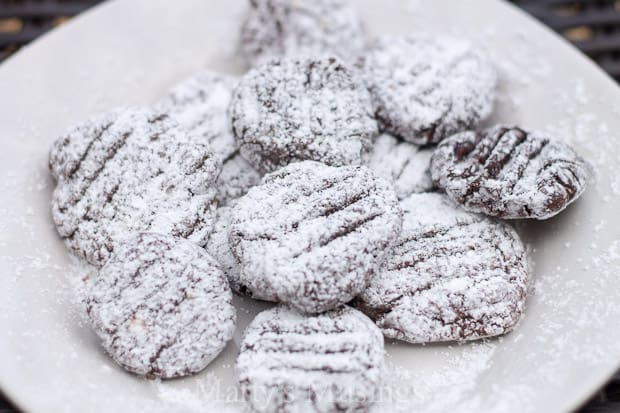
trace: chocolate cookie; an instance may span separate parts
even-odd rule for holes
[[[223,159],[222,171],[219,176],[216,184],[217,188],[217,200],[220,205],[226,205],[246,194],[249,189],[254,186],[259,184],[262,175],[245,160],[238,151],[228,157]]]
[[[215,203],[214,184],[219,172],[220,162],[206,144],[192,142],[173,120],[164,114],[142,109],[119,109],[94,118],[79,125],[53,144],[49,160],[50,168],[57,181],[52,201],[52,215],[59,234],[72,251],[94,265],[101,266],[110,255],[118,242],[137,232],[144,231],[156,232],[190,240],[204,246],[211,227]]]
[[[438,142],[452,134],[475,126],[490,114],[493,106],[496,74],[492,65],[483,53],[463,41],[451,38],[407,35],[398,37],[391,36],[380,38],[357,63],[364,74],[372,96],[380,129],[410,142],[422,145]]]
[[[236,77],[209,71],[203,71],[191,77],[174,87],[162,98],[155,104],[157,110],[168,114],[180,123],[197,142],[209,144],[215,153],[222,158],[222,170],[216,185],[218,203],[222,205],[245,194],[249,188],[257,184],[260,180],[260,174],[246,162],[239,153],[238,146],[232,134],[227,113],[233,90],[238,81]]]
[[[382,134],[376,139],[368,166],[378,175],[393,182],[397,196],[401,200],[412,194],[432,191],[434,187],[430,174],[430,160],[433,150],[426,148],[422,148],[394,137],[387,134]]]
[[[544,133],[528,131],[515,127],[497,126],[482,132],[465,132],[458,134],[443,142],[432,155],[431,170],[433,180],[455,201],[469,210],[506,219],[529,218],[546,219],[556,215],[581,195],[585,188],[590,174],[590,165],[563,142],[554,141]]]
[[[339,56],[346,61],[353,61],[366,46],[366,37],[362,24],[355,11],[346,0],[251,0],[249,13],[242,27],[240,48],[241,54],[249,66],[253,66],[274,59],[299,56],[313,57],[327,54]]]
[[[312,316],[303,315],[284,306],[261,312],[246,329],[237,362],[238,380],[244,396],[256,412],[351,412],[366,411],[376,397],[383,366],[384,343],[380,332],[367,317],[352,308],[344,306],[323,314]]]
[[[445,196],[437,193],[413,194],[401,203],[405,212],[401,237],[395,245],[393,253],[381,271],[372,277],[366,290],[353,303],[377,323],[385,336],[415,343],[470,340],[499,335],[511,330],[520,318],[525,305],[528,264],[523,244],[513,228],[504,223],[459,209]]]
[[[102,268],[90,287],[86,303],[88,318],[102,341],[103,346],[115,361],[128,371],[149,378],[170,378],[184,376],[201,371],[221,352],[234,333],[235,325],[235,310],[232,304],[232,295],[226,279],[213,259],[201,248],[190,242],[152,233],[142,233],[118,245],[111,257]]]
[[[304,312],[323,312],[352,299],[364,288],[368,280],[384,262],[400,232],[402,222],[400,206],[391,185],[364,166],[331,167],[314,161],[306,161],[290,165],[264,177],[261,185],[253,188],[234,205],[229,230],[229,240],[233,254],[240,266],[239,287],[255,298],[288,303]]]
[[[206,246],[207,252],[218,262],[221,269],[228,279],[232,290],[242,295],[247,295],[240,284],[239,277],[239,266],[234,257],[230,248],[228,236],[229,230],[229,222],[233,209],[229,206],[218,207],[216,214],[216,220]]]
[[[371,147],[371,141],[377,133],[377,125],[372,113],[370,97],[366,88],[341,61],[334,57],[310,60],[284,60],[263,65],[248,72],[242,79],[231,101],[230,112],[234,134],[240,144],[241,153],[258,171],[268,172],[295,161],[316,160],[330,165],[339,166],[350,164],[359,164],[366,159]]]

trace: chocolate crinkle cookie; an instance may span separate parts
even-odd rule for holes
[[[262,184],[252,189],[235,203],[229,229],[229,242],[240,269],[238,288],[255,298],[287,303],[302,311],[314,313],[325,311],[352,300],[365,286],[368,280],[384,262],[400,232],[402,221],[400,206],[391,185],[364,166],[331,167],[317,162],[306,161],[292,164],[264,177]]]
[[[319,315],[307,316],[285,306],[281,306],[258,314],[245,331],[236,367],[241,390],[253,409],[258,412],[365,412],[376,398],[383,367],[384,342],[381,333],[369,319],[357,310],[345,306]]]
[[[94,329],[101,339],[104,348],[116,362],[129,371],[148,378],[170,378],[184,376],[201,371],[221,352],[234,333],[236,313],[232,303],[232,295],[226,279],[213,259],[201,248],[190,242],[152,233],[141,233],[118,245],[111,257],[102,268],[90,286],[86,302],[87,315]]]
[[[413,194],[401,203],[405,212],[402,233],[382,271],[373,276],[368,286],[353,304],[376,322],[386,337],[399,339],[414,343],[471,340],[503,334],[511,330],[519,320],[525,305],[528,264],[524,246],[514,229],[508,224],[462,210],[443,195],[435,193]]]
[[[531,218],[546,219],[558,214],[581,195],[591,174],[591,166],[570,147],[540,132],[526,131],[519,128],[500,125],[481,132],[468,131],[458,134],[443,142],[433,154],[431,162],[432,179],[455,201],[469,210],[505,219]]]
[[[377,124],[374,117],[369,93],[361,81],[339,59],[328,57],[315,59],[274,61],[251,70],[243,77],[232,98],[230,109],[233,132],[240,145],[241,154],[259,171],[268,172],[296,161],[313,160],[336,166],[361,163],[366,160],[371,149],[373,139],[377,134]]]
[[[238,78],[233,76],[209,71],[202,71],[187,79],[174,87],[154,105],[156,110],[169,114],[187,131],[190,137],[201,143],[208,143],[216,154],[222,159],[222,170],[216,184],[218,204],[222,205],[245,194],[249,188],[257,184],[262,176],[240,155],[238,146],[232,134],[227,113],[233,90],[238,82]]]
[[[378,175],[392,182],[398,198],[401,200],[414,193],[431,192],[434,188],[430,173],[430,159],[433,152],[431,148],[423,148],[386,134],[382,134],[376,139],[368,165]]]
[[[204,245],[211,227],[216,203],[214,185],[220,170],[221,163],[208,146],[191,140],[168,115],[143,109],[119,109],[91,119],[77,126],[52,144],[49,161],[50,170],[58,182],[52,200],[52,215],[59,234],[72,251],[92,264],[101,266],[114,250],[116,244],[136,232],[149,231],[170,235]]]
[[[217,209],[216,214],[216,219],[206,247],[207,252],[219,263],[220,267],[228,279],[231,287],[234,291],[240,294],[244,294],[244,290],[240,284],[239,277],[239,266],[231,250],[228,238],[230,217],[232,213],[232,206],[222,206]]]
[[[372,96],[378,122],[381,130],[413,143],[421,145],[436,143],[452,134],[474,127],[491,113],[495,96],[496,73],[494,67],[484,53],[463,41],[446,37],[432,37],[424,35],[389,36],[378,39],[358,62]]]
[[[242,26],[240,50],[243,58],[250,67],[275,59],[304,56],[311,57],[327,54],[335,55],[352,62],[366,46],[367,42],[363,26],[355,11],[347,0],[250,0],[250,9]]]

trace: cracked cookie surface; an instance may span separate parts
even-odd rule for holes
[[[547,219],[559,213],[583,193],[591,172],[591,166],[566,144],[553,140],[544,133],[524,130],[519,128],[500,125],[481,132],[462,132],[441,143],[432,156],[431,165],[432,179],[454,200],[468,210],[506,219],[517,219],[524,218]]]
[[[382,334],[369,319],[357,310],[345,306],[319,315],[310,316],[301,314],[285,306],[281,306],[258,314],[245,331],[236,367],[240,386],[244,396],[257,412],[313,412],[366,411],[375,398],[382,372],[384,344]]]
[[[495,69],[485,55],[462,40],[443,37],[432,37],[424,35],[385,36],[377,40],[357,63],[371,92],[378,122],[381,130],[416,144],[424,145],[438,142],[452,134],[474,127],[491,113],[494,101],[496,77]]]
[[[185,376],[201,371],[221,352],[234,333],[236,315],[228,282],[214,260],[201,248],[190,242],[159,234],[141,233],[119,245],[92,283],[85,301],[88,317],[93,327],[101,339],[104,348],[116,362],[129,371],[148,378],[169,378]]]
[[[233,90],[239,79],[233,76],[209,71],[203,71],[189,78],[175,86],[155,104],[156,110],[167,113],[186,129],[190,137],[201,143],[208,143],[216,154],[222,159],[222,170],[216,183],[218,204],[223,205],[245,194],[249,188],[257,184],[260,180],[260,174],[240,155],[238,145],[232,134],[228,116],[228,110]]]
[[[251,70],[242,78],[231,101],[230,113],[233,132],[240,146],[241,154],[260,172],[269,172],[295,161],[314,160],[336,166],[361,163],[367,160],[377,128],[368,91],[360,79],[337,58],[326,58],[274,61]]]
[[[229,229],[229,241],[233,254],[240,266],[239,288],[254,298],[288,303],[302,311],[311,312],[326,311],[355,297],[365,286],[368,280],[384,262],[401,229],[402,219],[399,203],[391,185],[364,166],[331,167],[312,160],[293,164],[265,176],[261,185],[253,188],[235,203]]]
[[[528,265],[525,249],[517,233],[508,224],[462,210],[441,193],[413,194],[401,203],[404,211],[403,231],[382,271],[372,277],[367,288],[354,300],[354,305],[375,321],[386,337],[417,343],[470,340],[499,335],[510,331],[519,320],[525,306]]]
[[[49,157],[50,169],[57,181],[52,200],[52,216],[58,232],[70,250],[80,257],[97,266],[101,266],[114,250],[116,244],[136,232],[149,231],[171,235],[204,245],[211,227],[215,205],[215,191],[213,187],[220,169],[220,162],[207,145],[191,141],[177,123],[167,115],[143,109],[119,109],[85,121],[54,142]]]
[[[311,57],[328,54],[336,55],[349,62],[362,52],[367,43],[363,26],[355,11],[347,0],[252,0],[246,19],[242,27],[240,49],[243,58],[250,67],[275,59],[306,56]]]
[[[399,200],[404,199],[414,193],[430,192],[435,189],[430,174],[430,160],[433,150],[429,148],[421,148],[415,145],[386,134],[382,134],[376,139],[370,159],[367,166],[380,176],[392,182]]]

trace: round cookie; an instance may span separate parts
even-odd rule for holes
[[[443,142],[432,155],[431,172],[433,180],[454,200],[468,210],[506,219],[534,218],[547,219],[559,213],[584,192],[590,173],[590,165],[571,148],[562,142],[554,141],[544,133],[523,130],[518,127],[499,126],[480,132],[465,132],[458,134]]]
[[[410,142],[421,145],[436,143],[454,133],[474,127],[491,113],[494,99],[496,78],[495,68],[483,53],[462,40],[445,37],[432,37],[424,35],[409,35],[405,36],[390,36],[379,38],[358,63],[370,90],[380,129]]]
[[[430,192],[434,189],[429,168],[432,149],[419,147],[413,144],[404,141],[387,134],[382,134],[376,139],[370,159],[367,166],[380,176],[392,182],[399,200],[404,199],[414,193]]]
[[[248,14],[242,27],[240,49],[241,55],[250,67],[275,59],[299,56],[313,57],[328,54],[338,56],[351,63],[365,48],[367,42],[363,26],[356,12],[346,0],[251,0]]]
[[[239,143],[241,154],[260,172],[269,172],[295,161],[314,160],[335,166],[361,163],[366,160],[377,132],[377,124],[374,118],[370,97],[366,88],[339,59],[327,58],[274,61],[251,70],[243,77],[232,98],[230,109],[233,132]]]
[[[148,110],[127,108],[112,111],[84,122],[53,143],[49,159],[50,169],[58,182],[52,198],[52,216],[59,234],[74,253],[94,265],[101,266],[114,250],[116,244],[136,232],[148,231],[174,235],[204,246],[211,228],[215,203],[215,192],[213,188],[220,169],[220,162],[207,145],[191,141],[175,121],[166,115]]]
[[[517,233],[507,224],[459,209],[445,196],[437,193],[413,194],[401,203],[405,212],[402,233],[390,257],[381,272],[372,277],[366,290],[356,298],[354,305],[375,321],[386,337],[417,343],[470,340],[499,335],[510,331],[519,320],[525,306],[528,265],[524,247]]]
[[[166,113],[179,122],[197,142],[209,144],[215,153],[222,158],[222,170],[216,184],[218,204],[222,205],[245,194],[249,188],[259,183],[261,175],[239,155],[238,146],[232,134],[227,113],[233,90],[238,82],[238,78],[232,76],[209,71],[203,71],[192,76],[174,87],[154,105],[156,110]]]
[[[238,78],[230,75],[204,70],[191,76],[172,88],[154,104],[156,110],[168,114],[189,132],[190,136],[201,142],[210,144],[214,152],[222,157],[226,157],[237,150],[237,146],[230,130],[229,121],[226,112],[231,99],[233,90],[238,82]]]
[[[303,315],[285,306],[281,306],[258,314],[245,331],[236,367],[241,391],[256,412],[341,412],[366,411],[376,398],[383,367],[384,342],[381,333],[368,318],[358,311],[346,306],[315,316]]]
[[[87,315],[93,327],[101,339],[104,348],[117,363],[130,372],[149,378],[170,378],[184,376],[201,371],[221,352],[234,333],[236,316],[232,301],[232,295],[226,279],[213,259],[201,248],[190,242],[152,233],[141,233],[133,238],[119,244],[90,286],[86,302]]]
[[[264,177],[261,185],[253,188],[234,205],[229,228],[229,243],[240,268],[239,288],[254,298],[287,303],[304,312],[316,313],[328,310],[351,300],[365,287],[368,280],[384,262],[400,232],[402,223],[400,206],[391,185],[364,166],[331,167],[314,161],[306,161],[292,164]]]

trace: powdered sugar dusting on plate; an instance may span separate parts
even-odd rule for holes
[[[521,123],[525,127],[543,129],[576,146],[581,155],[593,163],[599,172],[598,178],[577,204],[538,230],[530,226],[521,229],[531,247],[535,263],[533,287],[524,319],[513,333],[500,340],[456,346],[407,346],[400,344],[386,344],[388,367],[385,385],[390,390],[409,383],[418,390],[404,395],[404,406],[428,410],[435,406],[456,411],[496,410],[515,411],[540,406],[545,394],[563,394],[571,404],[587,390],[572,381],[572,377],[590,386],[618,359],[620,338],[611,321],[618,318],[619,237],[614,230],[620,171],[616,119],[620,112],[620,105],[609,99],[611,85],[593,76],[567,79],[564,73],[573,73],[573,67],[554,66],[566,53],[546,48],[551,44],[518,20],[510,12],[496,14],[492,22],[488,15],[463,13],[465,6],[450,1],[451,14],[442,13],[443,20],[432,19],[432,11],[446,11],[441,2],[428,3],[414,0],[415,12],[395,24],[393,20],[383,26],[403,31],[433,27],[443,33],[466,37],[485,46],[500,72],[500,87],[495,114],[489,122]],[[96,406],[186,411],[202,404],[200,411],[212,406],[227,411],[243,411],[244,403],[210,402],[216,399],[207,391],[216,380],[225,383],[224,388],[234,392],[233,376],[228,373],[236,353],[234,348],[202,374],[186,381],[145,383],[120,372],[104,354],[100,354],[94,335],[80,326],[71,310],[72,294],[67,280],[82,277],[83,270],[71,267],[60,241],[54,238],[48,210],[51,182],[46,167],[46,147],[40,143],[49,141],[50,128],[60,128],[65,119],[109,108],[110,103],[142,93],[151,97],[156,91],[145,92],[141,76],[171,65],[186,68],[198,61],[225,67],[219,58],[230,55],[231,44],[226,41],[234,34],[240,15],[236,10],[234,19],[208,22],[221,47],[167,48],[164,60],[158,40],[172,32],[182,32],[188,21],[180,19],[157,20],[157,28],[165,35],[139,34],[157,45],[158,56],[149,61],[150,67],[129,68],[125,79],[118,83],[94,76],[87,58],[73,87],[66,93],[59,89],[44,114],[32,113],[17,116],[8,136],[14,137],[0,158],[4,161],[0,189],[7,201],[0,204],[0,264],[8,276],[3,278],[0,318],[4,326],[0,354],[10,354],[2,371],[44,372],[78,363],[81,368],[72,368],[47,381],[43,395],[63,394],[63,406],[77,410],[85,400]],[[167,70],[158,82],[167,85],[185,69]],[[396,18],[396,11],[403,11],[401,0],[385,1],[385,8]],[[370,3],[360,1],[359,9],[371,24],[376,9],[364,7]],[[105,59],[114,70],[121,62],[111,49]],[[87,109],[76,110],[68,96],[75,93]],[[38,94],[29,101],[34,109],[49,100]],[[158,1],[148,0],[148,10],[164,10]],[[85,96],[76,89],[87,83],[93,85]],[[38,85],[41,75],[29,74],[28,78]],[[566,393],[566,388],[581,389],[578,396]],[[501,6],[488,2],[488,10],[499,11]],[[155,69],[151,64],[154,60],[163,64]],[[44,118],[64,120],[42,122]],[[383,411],[379,402],[374,411]],[[575,60],[579,70],[585,66]],[[402,406],[398,411],[413,410]]]
[[[487,342],[480,342],[465,346],[459,346],[455,349],[448,347],[448,351],[436,346],[432,351],[441,362],[440,368],[413,370],[404,368],[387,356],[384,378],[384,386],[381,388],[377,403],[371,411],[376,413],[385,411],[402,412],[422,411],[427,412],[462,411],[475,411],[479,406],[479,402],[473,394],[479,376],[492,365],[492,358],[496,349],[496,344]]]

